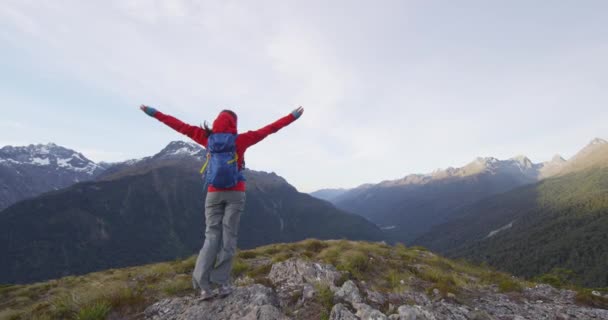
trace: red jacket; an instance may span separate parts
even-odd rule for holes
[[[290,114],[258,130],[238,134],[235,143],[238,156],[238,163],[239,169],[243,168],[245,151],[251,146],[259,142],[271,134],[276,132],[296,120],[294,116]],[[177,131],[189,137],[201,145],[207,148],[208,139],[206,131],[200,127],[187,124],[173,117],[157,111],[153,116],[158,120]],[[212,131],[216,133],[230,133],[237,134],[237,121],[233,116],[226,112],[221,112],[213,123]],[[234,188],[224,189],[215,188],[211,185],[208,186],[208,192],[227,191],[245,191],[246,188],[245,181],[240,181]]]

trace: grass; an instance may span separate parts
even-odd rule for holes
[[[78,313],[76,314],[75,319],[80,320],[104,320],[111,311],[111,306],[106,302],[102,301],[80,309]]]
[[[245,273],[248,269],[249,265],[243,262],[243,260],[238,257],[234,259],[234,260],[232,268],[232,276],[234,277],[238,277]]]
[[[322,306],[320,317],[320,319],[329,319],[330,312],[333,306],[333,294],[328,285],[318,284],[315,287],[317,293],[315,298],[318,303]]]
[[[497,288],[502,292],[518,292],[534,284],[487,267],[472,264],[466,261],[448,259],[418,247],[408,248],[401,244],[390,246],[382,243],[360,242],[341,240],[324,241],[309,239],[296,243],[267,245],[250,250],[239,251],[233,264],[233,277],[250,277],[248,281],[272,287],[272,283],[267,277],[273,264],[291,258],[307,259],[331,264],[344,273],[336,285],[340,285],[349,279],[364,281],[375,291],[396,293],[408,290],[426,291],[431,295],[436,288],[442,297],[447,297],[449,293],[466,298],[466,294],[482,288]],[[73,276],[27,285],[0,285],[0,320],[35,319],[70,319],[137,318],[144,308],[156,301],[168,297],[193,294],[191,276],[196,257],[135,267],[108,270],[80,276]],[[317,288],[316,302],[321,306],[320,319],[327,319],[334,301],[330,289],[322,286]],[[579,289],[576,298],[579,303],[606,308],[606,299],[592,295],[590,290]]]
[[[578,304],[590,306],[598,308],[608,309],[608,299],[601,296],[597,296],[592,294],[593,290],[589,289],[578,289],[575,298],[575,300]]]
[[[498,284],[498,287],[501,292],[521,292],[523,291],[523,287],[521,283],[520,282],[508,277],[505,277],[507,278],[503,278]]]

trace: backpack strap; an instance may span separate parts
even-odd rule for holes
[[[206,160],[202,167],[200,171],[200,174],[203,174],[207,167],[209,162],[210,156],[210,152],[207,152]],[[226,163],[231,164],[238,162],[238,154],[236,151],[235,154],[234,158],[230,160]]]
[[[210,152],[207,152],[206,159],[206,160],[200,171],[200,174],[203,174],[207,167],[209,162],[210,156]]]
[[[236,162],[238,162],[238,154],[235,150],[235,157],[227,162],[228,164],[232,164]]]

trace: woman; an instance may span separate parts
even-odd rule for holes
[[[244,209],[246,183],[241,171],[244,167],[244,153],[248,148],[293,122],[303,114],[303,108],[299,107],[286,116],[258,130],[237,134],[237,116],[232,110],[222,110],[214,121],[211,129],[206,122],[203,127],[189,125],[171,116],[162,113],[151,107],[143,105],[139,108],[150,116],[155,118],[177,131],[189,137],[206,148],[213,158],[214,151],[213,147],[217,145],[215,137],[226,137],[231,138],[236,172],[233,183],[220,187],[209,184],[205,205],[205,215],[206,223],[205,240],[202,248],[199,253],[193,275],[193,284],[195,289],[200,289],[203,301],[217,296],[224,297],[232,293],[232,287],[230,283],[230,276],[233,258],[236,250],[237,238],[240,216]],[[208,147],[209,140],[213,140],[211,148]],[[211,286],[218,286],[214,291]]]

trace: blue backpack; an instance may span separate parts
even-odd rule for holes
[[[206,183],[218,188],[224,189],[234,187],[240,181],[245,180],[238,168],[238,155],[236,151],[236,134],[224,133],[214,133],[209,136],[207,151],[207,159],[201,170]]]

